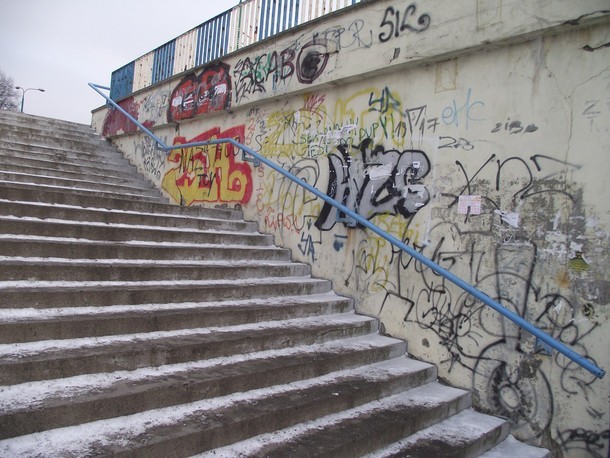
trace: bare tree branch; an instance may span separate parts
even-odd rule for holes
[[[19,106],[19,96],[17,91],[16,91],[13,79],[8,76],[0,70],[0,110],[17,111]]]

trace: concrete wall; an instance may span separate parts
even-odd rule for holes
[[[610,227],[607,154],[610,149],[610,10],[607,1],[536,1],[486,0],[451,2],[432,0],[424,2],[382,1],[367,2],[236,53],[219,62],[134,95],[122,103],[169,144],[231,136],[339,200],[601,366],[609,369],[608,259]],[[358,312],[380,317],[387,333],[407,340],[412,356],[438,364],[440,376],[451,384],[472,390],[477,408],[512,419],[516,437],[551,448],[557,456],[607,456],[610,420],[608,379],[599,380],[559,354],[548,355],[536,340],[373,234],[358,227],[269,168],[256,165],[229,146],[177,150],[166,157],[141,135],[129,135],[131,125],[101,108],[94,112],[93,125],[116,142],[133,162],[179,204],[242,206],[247,219],[258,221],[261,231],[274,234],[277,243],[292,248],[295,258],[312,264],[315,275],[333,279],[336,291],[356,298]]]

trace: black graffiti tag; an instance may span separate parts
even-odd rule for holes
[[[417,18],[417,25],[415,25],[410,21],[415,15],[417,9],[415,4],[410,4],[405,10],[402,16],[402,21],[400,11],[391,6],[386,9],[384,16],[379,27],[384,30],[379,35],[379,39],[383,44],[393,38],[398,38],[402,32],[407,31],[419,33],[425,31],[429,27],[431,20],[430,16],[427,14],[423,14]]]
[[[333,154],[329,155],[330,176],[327,194],[364,218],[370,219],[379,214],[399,214],[407,218],[413,215],[429,202],[430,197],[427,188],[420,182],[430,171],[430,163],[424,152],[417,150],[407,150],[400,152],[396,150],[385,151],[382,146],[372,147],[372,139],[366,139],[357,147],[337,146],[341,155]],[[315,225],[321,230],[330,230],[337,221],[342,221],[351,226],[355,226],[354,222],[349,220],[343,212],[336,211],[326,202]]]
[[[330,54],[327,49],[327,45],[326,40],[320,41],[316,41],[314,40],[304,45],[299,52],[297,60],[297,77],[299,81],[304,84],[311,84],[322,74],[328,62]]]

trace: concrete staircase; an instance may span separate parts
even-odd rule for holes
[[[309,266],[291,261],[289,251],[276,247],[236,210],[173,207],[112,146],[84,125],[0,111],[0,456],[197,456],[340,457],[548,456],[546,450],[526,446],[511,438],[507,421],[473,412],[469,392],[438,384],[435,366],[406,358],[406,343],[379,334],[377,320],[355,314],[350,299],[335,295],[329,282],[311,277]]]

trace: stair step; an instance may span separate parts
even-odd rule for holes
[[[95,177],[96,180],[107,179],[105,180],[129,179],[135,181],[148,181],[137,174],[137,169],[133,166],[125,164],[105,164],[98,161],[91,161],[87,163],[81,159],[76,165],[74,160],[58,160],[56,157],[49,160],[15,157],[6,158],[0,155],[0,171],[36,175],[45,175],[53,177],[61,177],[74,179],[78,179],[82,177]]]
[[[0,120],[4,123],[16,123],[20,125],[35,126],[40,126],[50,128],[52,129],[57,127],[89,132],[94,132],[90,125],[41,116],[1,110],[0,113]]]
[[[375,335],[344,339],[304,346],[265,351],[192,362],[167,365],[157,368],[148,368],[102,374],[96,374],[16,385],[0,391],[0,438],[12,437],[44,430],[136,413],[142,411],[186,403],[316,377],[333,372],[371,364],[402,356],[407,349],[403,341]],[[413,370],[414,386],[434,379],[436,367],[429,365]]]
[[[31,180],[39,181],[43,184],[60,185],[64,185],[70,183],[76,183],[81,187],[83,182],[88,183],[94,183],[96,188],[104,189],[110,186],[117,186],[141,189],[154,189],[158,192],[152,183],[138,177],[130,176],[116,176],[106,173],[102,174],[102,167],[98,167],[97,173],[92,173],[74,172],[67,172],[59,170],[47,169],[41,169],[25,167],[6,167],[0,164],[0,179],[6,181],[10,180],[30,182]],[[10,170],[11,168],[19,170]]]
[[[209,301],[219,297],[226,299],[236,299],[274,297],[280,295],[314,294],[328,292],[330,288],[330,282],[306,277],[267,277],[250,279],[230,280],[124,282],[120,281],[96,282],[53,281],[44,282],[36,281],[0,282],[0,308],[21,308],[25,307],[46,308],[118,305],[122,304],[129,305],[163,302],[172,303],[178,302]]]
[[[3,152],[2,156],[9,158],[25,159],[29,158],[34,161],[43,162],[56,161],[65,162],[71,161],[87,165],[98,163],[108,166],[124,166],[128,165],[132,167],[129,161],[115,150],[109,149],[93,152],[89,152],[54,146],[44,145],[35,145],[13,141],[9,142],[0,139],[0,152]]]
[[[366,455],[364,458],[399,458],[407,456],[436,457],[449,456],[478,456],[506,438],[509,432],[510,426],[506,420],[478,413],[471,409],[467,409],[454,415],[443,421],[421,430],[414,434],[391,445]],[[504,455],[517,457],[524,458],[520,455]]]
[[[270,433],[253,437],[245,441],[197,455],[197,457],[229,456],[292,457],[306,457],[310,456],[336,458],[361,456],[402,437],[406,437],[470,407],[470,396],[468,392],[434,383],[428,384],[334,414]],[[419,454],[415,449],[401,456],[426,457],[457,456],[462,455]]]
[[[15,343],[59,339],[69,339],[184,329],[190,328],[227,326],[266,321],[273,321],[320,315],[345,313],[353,309],[351,300],[338,296],[332,292],[318,294],[245,299],[239,300],[217,300],[209,302],[195,302],[160,304],[116,305],[100,307],[73,307],[38,309],[31,308],[19,309],[0,309],[0,343]]]
[[[78,151],[94,155],[98,151],[106,153],[113,152],[117,154],[111,143],[99,136],[91,133],[75,132],[71,132],[68,130],[63,130],[60,136],[56,136],[50,137],[50,133],[44,130],[24,128],[17,126],[13,126],[9,129],[3,128],[0,123],[0,135],[2,138],[2,146],[9,149],[12,143],[22,150],[26,145],[36,147],[48,147],[73,151]]]
[[[310,275],[309,265],[292,262],[253,262],[248,260],[228,262],[208,261],[152,261],[140,260],[132,261],[116,259],[103,261],[82,259],[26,258],[0,257],[0,278],[4,281],[59,281],[67,279],[74,281],[120,281],[133,282],[137,281],[202,280],[238,279],[269,276],[276,277],[288,276],[293,277]]]
[[[114,149],[112,145],[99,136],[82,137],[60,136],[50,136],[40,132],[34,131],[30,131],[26,134],[18,131],[19,129],[5,129],[1,133],[4,142],[14,142],[18,144],[25,140],[28,145],[37,146],[49,146],[59,148],[63,148],[77,151],[88,152],[111,151]]]
[[[26,124],[17,120],[4,119],[0,118],[0,126],[6,129],[23,132],[25,137],[28,133],[32,133],[48,135],[59,137],[89,138],[93,136],[101,138],[104,140],[93,128],[87,125],[78,124],[64,125],[48,125],[37,123],[28,123]]]
[[[243,216],[241,211],[224,208],[210,208],[198,206],[190,207],[182,207],[170,204],[166,201],[162,201],[159,197],[146,197],[137,195],[113,194],[100,191],[80,191],[76,194],[71,188],[64,188],[33,185],[4,181],[0,181],[0,199],[11,201],[16,201],[70,206],[78,208],[87,208],[95,210],[111,210],[117,212],[139,212],[188,217],[214,217],[220,219],[241,220]]]
[[[348,313],[287,320],[208,328],[198,328],[90,338],[57,340],[0,345],[0,363],[5,370],[0,375],[0,385],[11,385],[40,380],[63,378],[77,375],[152,367],[220,357],[324,342],[341,338],[361,336],[376,332],[376,320]]]
[[[239,220],[224,219],[186,214],[182,215],[145,212],[111,210],[94,208],[87,208],[65,205],[54,205],[43,203],[15,201],[0,199],[0,215],[4,215],[23,218],[28,217],[43,219],[53,218],[57,219],[83,221],[90,223],[101,223],[130,224],[151,226],[202,229],[228,230],[242,232],[246,231],[255,232],[257,228],[256,223]],[[215,216],[211,211],[211,216]]]
[[[19,138],[27,138],[32,134],[38,136],[53,136],[58,138],[85,139],[97,138],[104,142],[104,139],[95,132],[91,127],[77,124],[67,125],[57,125],[53,126],[33,123],[23,123],[16,119],[3,120],[0,124],[0,134],[4,134],[10,132],[17,134]]]
[[[141,241],[110,241],[68,238],[64,237],[47,237],[12,234],[0,234],[0,256],[25,257],[35,253],[40,257],[47,257],[79,259],[145,259],[172,260],[176,259],[189,260],[216,260],[220,259],[235,260],[247,258],[254,260],[289,260],[291,254],[289,250],[271,246],[256,246],[203,243],[180,243]]]
[[[119,181],[110,182],[96,181],[91,177],[85,177],[74,179],[42,175],[33,175],[24,173],[4,172],[0,171],[0,180],[12,182],[32,183],[42,185],[68,188],[74,190],[84,190],[103,191],[107,190],[119,194],[124,192],[157,197],[161,195],[160,190],[153,188],[152,183],[142,180],[135,180],[131,183],[126,183]]]
[[[211,229],[203,229],[153,226],[143,225],[76,221],[57,219],[41,219],[30,217],[22,217],[0,216],[0,225],[5,234],[23,235],[43,237],[68,237],[79,239],[113,241],[138,241],[184,243],[237,244],[253,246],[270,246],[273,240],[272,236],[251,232],[224,231]]]
[[[73,203],[77,202],[82,198],[82,205],[88,205],[84,202],[93,202],[98,199],[104,200],[109,199],[115,200],[122,199],[126,202],[142,200],[150,202],[168,203],[167,199],[163,198],[160,191],[148,190],[140,190],[132,189],[120,191],[117,187],[105,187],[98,189],[94,189],[65,186],[44,184],[33,182],[35,181],[24,182],[0,180],[0,198],[7,199],[12,195],[19,195],[18,200],[26,199],[27,193],[34,194],[30,197],[32,201],[44,201],[45,197],[36,195],[36,194],[57,193],[69,194],[68,200]],[[10,187],[14,188],[12,191]]]
[[[414,381],[413,371],[421,371],[428,365],[399,358],[389,361],[331,373],[314,378],[175,406],[157,409],[76,426],[56,429],[0,441],[0,452],[27,455],[42,443],[47,454],[54,456],[87,456],[91,454],[121,456],[186,456],[224,446],[257,435],[319,419],[325,424],[334,416],[348,422],[364,415],[372,417],[381,409],[400,412],[396,417],[414,426],[431,421],[434,415],[448,416],[469,406],[470,398],[468,392],[429,383],[424,391],[419,387],[406,391]]]

